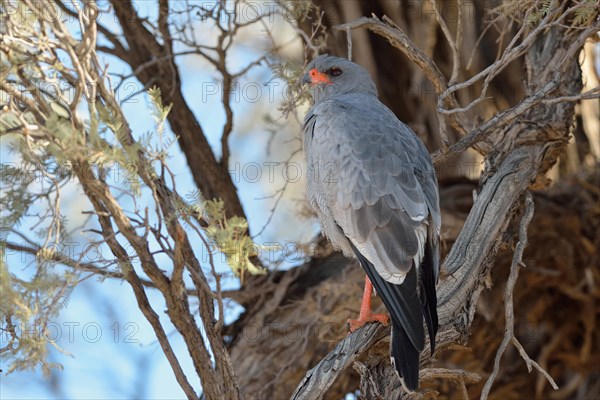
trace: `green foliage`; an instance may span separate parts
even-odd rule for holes
[[[306,20],[310,15],[311,11],[315,9],[315,5],[310,1],[293,1],[289,2],[279,2],[279,6],[282,10],[281,11],[287,18],[295,21],[302,22]]]
[[[29,184],[35,179],[33,174],[17,164],[13,164],[3,163],[0,168],[0,182],[2,182],[2,194],[0,197],[0,209],[5,210],[0,221],[0,229],[5,230],[18,224],[34,201],[34,195],[28,189]]]
[[[47,331],[48,323],[59,314],[60,310],[66,306],[70,294],[77,279],[76,274],[68,273],[59,275],[49,272],[45,265],[50,263],[54,256],[53,251],[46,248],[40,249],[35,259],[39,267],[36,274],[29,280],[23,280],[10,273],[5,262],[5,248],[3,244],[0,248],[0,303],[0,317],[3,323],[2,332],[3,338],[2,342],[8,344],[0,350],[0,358],[7,367],[5,373],[27,370],[34,370],[40,365],[45,377],[49,377],[53,369],[62,369],[62,365],[47,361],[49,350],[49,345],[66,354],[52,339],[51,335]]]
[[[598,15],[598,9],[600,6],[597,0],[581,0],[580,3],[581,7],[577,8],[574,12],[574,16],[572,22],[573,25],[582,27],[587,26],[591,26],[594,20]]]
[[[164,123],[173,105],[164,106],[162,101],[160,88],[156,87],[153,87],[148,90],[148,94],[152,102],[153,106],[153,116],[155,121],[156,129],[157,133],[162,136],[164,129]]]
[[[278,63],[272,64],[271,67],[274,75],[278,78],[286,82],[288,92],[283,101],[280,110],[282,112],[283,116],[287,118],[288,114],[294,111],[301,104],[311,102],[311,97],[309,91],[301,84],[301,80],[305,72],[303,64],[292,60],[289,60]]]
[[[252,274],[265,274],[265,270],[254,265],[251,261],[251,257],[256,256],[255,245],[252,240],[247,234],[248,226],[247,221],[243,218],[235,216],[227,219],[224,212],[224,204],[222,200],[212,200],[204,202],[204,210],[210,225],[205,230],[208,236],[215,244],[218,250],[222,252],[226,257],[229,266],[237,277],[243,278],[246,271]]]
[[[186,195],[186,201],[181,200],[176,205],[184,220],[189,221],[190,217],[197,219],[202,219],[209,225],[204,228],[207,236],[218,251],[224,254],[228,265],[234,274],[243,280],[245,272],[252,274],[265,274],[266,270],[253,264],[251,259],[258,255],[258,246],[248,235],[248,225],[246,219],[239,217],[226,218],[224,210],[224,202],[220,200],[204,200],[200,192],[196,190]]]
[[[526,11],[530,12],[525,23],[531,25],[537,25],[548,15],[559,6],[561,2],[557,0],[528,0],[526,1],[508,1],[497,8],[507,17],[513,18],[519,21],[523,20]],[[563,24],[579,27],[585,27],[590,26],[597,15],[598,5],[598,0],[582,0],[571,4],[568,3],[564,11],[569,10],[569,16],[564,20]]]
[[[144,150],[151,160],[157,160],[164,163],[168,156],[168,151],[177,141],[177,137],[172,135],[166,136],[164,133],[165,124],[168,115],[172,107],[172,103],[166,106],[163,103],[160,88],[156,87],[153,87],[148,90],[148,94],[150,99],[152,108],[151,109],[154,121],[155,128],[155,132],[152,132],[152,136],[157,135],[158,141],[158,145],[155,146],[149,143]]]
[[[532,10],[527,19],[526,23],[530,25],[536,25],[547,15],[551,8],[552,4],[554,0],[542,0],[537,3],[533,5]],[[519,7],[515,7],[514,10],[519,12],[521,11]]]

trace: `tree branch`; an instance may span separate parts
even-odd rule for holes
[[[389,41],[391,45],[400,50],[424,72],[427,77],[434,85],[436,94],[440,95],[447,90],[448,86],[445,78],[439,69],[427,54],[415,45],[400,27],[399,27],[390,19],[384,16],[382,21],[373,15],[372,18],[363,17],[353,21],[333,27],[334,29],[342,31],[364,27],[380,35]],[[456,118],[450,115],[450,121],[453,127],[462,135],[466,134],[467,124],[461,115]],[[451,107],[457,107],[459,102],[453,97],[448,97],[447,100]],[[445,144],[449,144],[449,140],[445,131],[441,130],[442,139]]]
[[[159,44],[154,35],[145,28],[143,22],[138,16],[130,0],[112,0],[111,4],[123,29],[124,36],[129,46],[129,64],[139,80],[146,86],[150,83],[159,87],[164,95],[163,102],[174,104],[167,118],[173,131],[177,135],[181,149],[185,155],[196,184],[205,199],[211,200],[221,198],[224,202],[227,216],[245,216],[236,188],[226,166],[220,164],[213,153],[202,128],[185,99],[181,90],[181,81],[176,63],[169,51],[168,38],[165,38],[167,46]],[[166,2],[162,1],[160,6],[164,20]],[[147,65],[143,70],[137,70],[138,65]],[[163,59],[163,62],[151,63],[157,59]]]
[[[519,272],[519,268],[525,266],[522,260],[523,253],[528,243],[527,233],[527,229],[533,217],[534,211],[534,204],[532,196],[530,192],[525,192],[525,210],[519,228],[519,239],[514,252],[509,277],[507,281],[504,295],[505,313],[505,332],[503,340],[497,351],[492,372],[485,383],[481,396],[481,400],[487,400],[494,381],[500,369],[500,364],[501,358],[506,349],[511,342],[516,346],[526,363],[530,373],[533,364],[546,377],[554,389],[557,390],[558,386],[547,372],[536,363],[530,359],[514,334],[514,311],[513,296],[514,288],[518,278]]]
[[[388,329],[379,324],[368,324],[354,332],[338,343],[330,353],[320,361],[317,365],[307,372],[304,378],[297,387],[291,398],[293,400],[300,400],[321,399],[340,373],[341,373],[348,367],[364,352],[377,342],[386,336]]]

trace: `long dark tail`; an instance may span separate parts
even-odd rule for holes
[[[405,387],[411,391],[417,390],[419,385],[419,361],[420,351],[413,346],[404,329],[395,323],[392,323],[390,353],[392,364],[397,371]]]
[[[419,271],[419,296],[421,300],[421,304],[422,310],[428,330],[432,356],[435,350],[435,338],[438,328],[437,300],[436,289],[436,271],[437,255],[432,242],[432,237],[431,233],[428,237],[425,248],[425,253]]]
[[[416,268],[411,268],[402,284],[398,285],[384,280],[377,272],[372,263],[359,252],[350,241],[351,246],[359,261],[390,314],[392,322],[391,353],[392,362],[399,374],[406,388],[412,391],[418,389],[419,375],[419,355],[424,347],[423,313],[422,302],[417,293],[418,282]]]

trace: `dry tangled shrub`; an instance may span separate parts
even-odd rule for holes
[[[554,391],[542,375],[528,372],[524,361],[514,347],[509,347],[502,358],[501,371],[490,395],[490,399],[596,399],[600,391],[600,334],[596,326],[600,312],[600,249],[600,175],[597,168],[591,174],[563,181],[548,191],[536,192],[534,197],[536,211],[528,230],[530,244],[526,249],[523,260],[526,267],[522,269],[514,291],[515,319],[515,335],[532,359],[536,360],[557,382],[560,390]],[[489,277],[490,289],[482,293],[473,325],[472,336],[464,349],[454,348],[439,355],[440,362],[446,366],[458,365],[486,378],[492,369],[496,352],[504,336],[504,291],[510,268],[512,248],[505,248],[500,253]],[[458,398],[459,394],[449,381],[440,383],[435,389],[441,393],[440,399]],[[478,398],[486,379],[482,379],[479,383],[468,386],[469,398]],[[517,227],[515,223],[506,234],[515,236]]]

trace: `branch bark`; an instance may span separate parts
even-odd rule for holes
[[[306,374],[304,378],[300,383],[291,397],[292,400],[301,400],[318,399],[323,398],[329,388],[341,372],[353,364],[360,355],[367,350],[374,344],[386,336],[387,332],[386,328],[379,324],[368,324],[351,334],[345,339],[339,342],[327,356]]]

